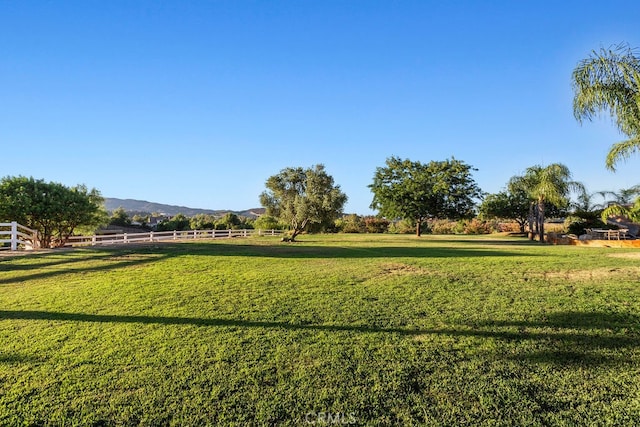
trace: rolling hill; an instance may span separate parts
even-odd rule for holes
[[[250,209],[242,211],[220,210],[193,208],[182,206],[164,204],[140,200],[112,198],[105,198],[105,207],[107,211],[112,211],[121,207],[127,212],[132,214],[153,213],[161,213],[172,216],[181,213],[187,216],[194,216],[198,214],[206,214],[218,216],[222,216],[230,212],[242,216],[252,218],[256,218],[264,213],[264,209],[260,208]]]

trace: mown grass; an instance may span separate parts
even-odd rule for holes
[[[291,245],[268,238],[78,250],[0,259],[0,425],[321,425],[336,421],[361,425],[529,425],[640,424],[640,258],[637,250],[548,246],[506,237],[432,237],[348,235],[308,236]]]

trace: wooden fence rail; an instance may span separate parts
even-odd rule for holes
[[[16,251],[19,249],[24,249],[31,250],[37,247],[37,231],[31,229],[21,225],[15,221],[7,223],[0,223],[0,250],[7,250]]]
[[[267,230],[244,229],[240,230],[204,230],[170,231],[159,232],[154,231],[139,233],[126,233],[79,236],[71,236],[63,246],[68,247],[91,246],[126,244],[140,242],[157,242],[175,240],[212,239],[257,236],[277,236],[283,234],[283,230]],[[14,222],[10,223],[0,223],[0,250],[8,250],[15,251],[20,249],[31,250],[37,248],[37,232]],[[3,236],[9,236],[6,240]]]

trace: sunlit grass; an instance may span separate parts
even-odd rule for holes
[[[299,424],[318,420],[318,413],[341,414],[341,420],[365,424],[415,425],[430,424],[631,424],[640,422],[640,257],[628,249],[547,246],[507,237],[423,237],[383,235],[303,235],[299,243],[287,244],[268,238],[66,251],[0,259],[0,424],[238,425]]]

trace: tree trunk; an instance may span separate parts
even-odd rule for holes
[[[417,219],[416,230],[416,235],[417,237],[421,237],[421,218],[419,218]]]
[[[540,199],[538,203],[538,219],[539,241],[542,243],[546,242],[545,241],[544,226],[544,212],[545,214],[544,200]]]
[[[296,237],[300,234],[302,230],[294,229],[292,234],[289,239],[289,241],[294,242]]]
[[[537,224],[534,220],[535,205],[534,202],[531,202],[529,212],[528,223],[529,221],[529,240],[534,240],[535,233],[534,224],[538,225]]]

